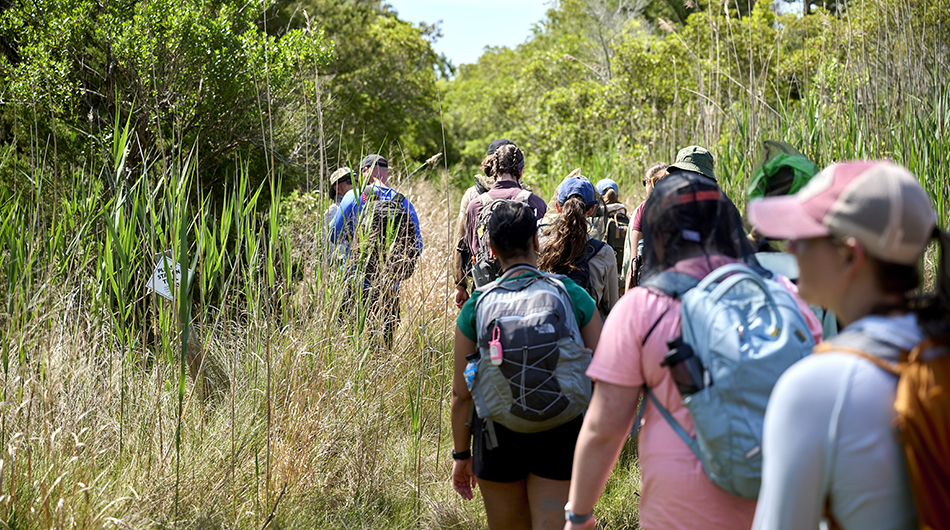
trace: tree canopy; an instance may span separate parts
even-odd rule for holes
[[[729,148],[740,161],[751,156],[763,130],[792,130],[812,108],[831,117],[872,100],[881,104],[880,121],[908,97],[929,101],[947,64],[949,14],[933,2],[813,2],[805,12],[755,1],[558,0],[525,43],[513,48],[488,48],[475,63],[456,67],[431,47],[441,34],[437,25],[409,23],[385,2],[362,0],[270,0],[249,4],[232,0],[137,0],[121,3],[86,0],[3,0],[0,30],[0,186],[28,181],[38,168],[51,175],[93,163],[108,165],[117,124],[128,122],[133,139],[126,163],[131,175],[186,159],[198,162],[202,184],[214,191],[240,163],[258,178],[279,177],[287,185],[315,186],[339,165],[354,164],[367,152],[381,152],[405,168],[443,150],[460,183],[471,175],[492,138],[512,137],[528,154],[529,173],[541,179],[573,166],[597,167],[602,174],[675,152],[676,146],[694,142]],[[796,143],[818,142],[814,133],[801,129]]]

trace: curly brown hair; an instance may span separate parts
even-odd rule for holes
[[[574,264],[583,257],[586,251],[588,236],[587,206],[580,197],[572,196],[561,206],[561,212],[557,219],[547,230],[539,252],[538,269],[562,274],[579,268]]]
[[[519,148],[512,144],[508,144],[500,147],[492,154],[487,156],[483,159],[481,167],[485,175],[496,179],[501,175],[506,173],[512,175],[515,179],[520,179],[524,166],[524,157],[523,153]]]
[[[645,173],[644,180],[644,185],[647,181],[651,181],[651,186],[655,187],[658,182],[668,175],[668,171],[669,165],[663,162],[658,162],[648,168]]]

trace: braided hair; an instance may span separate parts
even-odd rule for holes
[[[500,146],[493,154],[486,156],[482,163],[483,172],[488,176],[496,179],[501,175],[506,173],[511,175],[516,179],[520,179],[524,168],[525,162],[523,152],[516,146],[512,144]]]

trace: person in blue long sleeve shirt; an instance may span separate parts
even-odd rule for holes
[[[344,196],[334,220],[330,236],[331,242],[336,243],[349,240],[353,232],[363,206],[361,195],[361,190],[351,189]],[[384,157],[377,155],[369,155],[361,162],[361,170],[364,176],[363,180],[373,185],[376,197],[382,200],[391,200],[397,192],[388,186],[388,164]],[[423,241],[418,217],[413,205],[407,198],[404,205],[410,216],[414,225],[417,249],[421,254],[423,247]]]
[[[387,347],[392,347],[394,333],[399,321],[399,281],[394,281],[386,286],[373,286],[368,277],[362,280],[362,289],[369,294],[358,298],[366,301],[371,313],[380,318],[384,328],[384,336]],[[364,204],[362,190],[352,189],[344,196],[331,228],[330,239],[334,244],[351,241]],[[373,192],[377,200],[393,200],[399,192],[388,186],[388,163],[385,158],[372,153],[363,159],[360,166],[364,182],[373,187]],[[416,247],[420,255],[423,249],[423,241],[418,217],[414,205],[405,197],[403,206],[408,213],[414,227]],[[352,303],[355,297],[352,290],[343,310],[347,312],[353,308]]]

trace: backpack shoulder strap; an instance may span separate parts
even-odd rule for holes
[[[566,299],[570,302],[573,308],[573,302],[571,299],[566,287],[562,280],[568,277],[564,275],[539,271],[542,278],[556,287],[565,295]]]
[[[573,311],[573,302],[567,289],[562,281],[566,276],[544,272],[531,265],[526,264],[514,265],[508,269],[496,280],[477,290],[483,295],[487,292],[492,290],[500,285],[505,281],[518,273],[525,272],[533,272],[537,274],[537,279],[545,281],[555,286],[564,296]],[[482,297],[477,300],[476,305],[481,301]]]
[[[845,346],[837,346],[827,341],[823,341],[814,347],[812,353],[817,354],[842,353],[859,357],[872,363],[882,369],[895,375],[900,375],[900,363],[896,364],[888,362],[881,358],[865,351],[853,347]]]
[[[580,269],[586,271],[589,278],[590,272],[590,260],[599,253],[606,244],[602,241],[595,238],[590,238],[587,243],[584,254],[581,257],[579,261],[575,263]],[[588,278],[588,284],[586,289],[596,302],[596,297],[593,288]]]
[[[674,298],[678,298],[699,284],[700,280],[683,273],[672,271],[664,271],[655,275],[641,285],[644,287],[652,287],[657,289],[667,295]]]
[[[680,425],[666,408],[662,405],[648,386],[644,384],[643,389],[644,394],[638,405],[636,414],[630,435],[635,438],[639,435],[640,428],[643,416],[645,411],[647,398],[651,401],[661,414],[666,421],[678,436],[701,462],[703,461],[696,438],[690,436],[686,430]]]
[[[365,201],[369,199],[375,198],[376,192],[375,194],[375,189],[373,184],[367,184],[363,189],[361,195],[363,200]]]
[[[483,209],[487,207],[491,203],[493,199],[489,195],[487,191],[486,192],[478,195],[478,199]]]
[[[543,276],[544,274],[535,267],[527,264],[520,264],[511,267],[504,272],[499,278],[499,281],[504,281],[514,276],[516,272],[533,272],[538,273]]]
[[[726,278],[738,274],[747,275],[751,276],[753,280],[760,280],[756,283],[761,283],[761,277],[747,265],[740,263],[731,263],[717,268],[705,276],[698,284],[698,288],[702,290],[711,290],[711,285],[716,284],[725,283]]]
[[[646,394],[657,408],[665,420],[679,437],[689,448],[701,463],[704,458],[700,455],[697,439],[688,434],[688,433],[676,420],[672,415],[659,401],[651,390],[646,386],[644,386]]]
[[[532,192],[528,190],[522,189],[516,196],[513,200],[527,204],[532,194]]]
[[[604,241],[594,238],[589,239],[587,249],[584,257],[584,261],[588,261],[600,252],[606,244]]]
[[[486,284],[476,289],[482,295],[488,293],[519,272],[534,272],[542,276],[546,275],[535,267],[525,264],[520,264],[512,267],[507,270],[499,277],[493,281]],[[476,303],[476,305],[484,298],[480,296]]]

